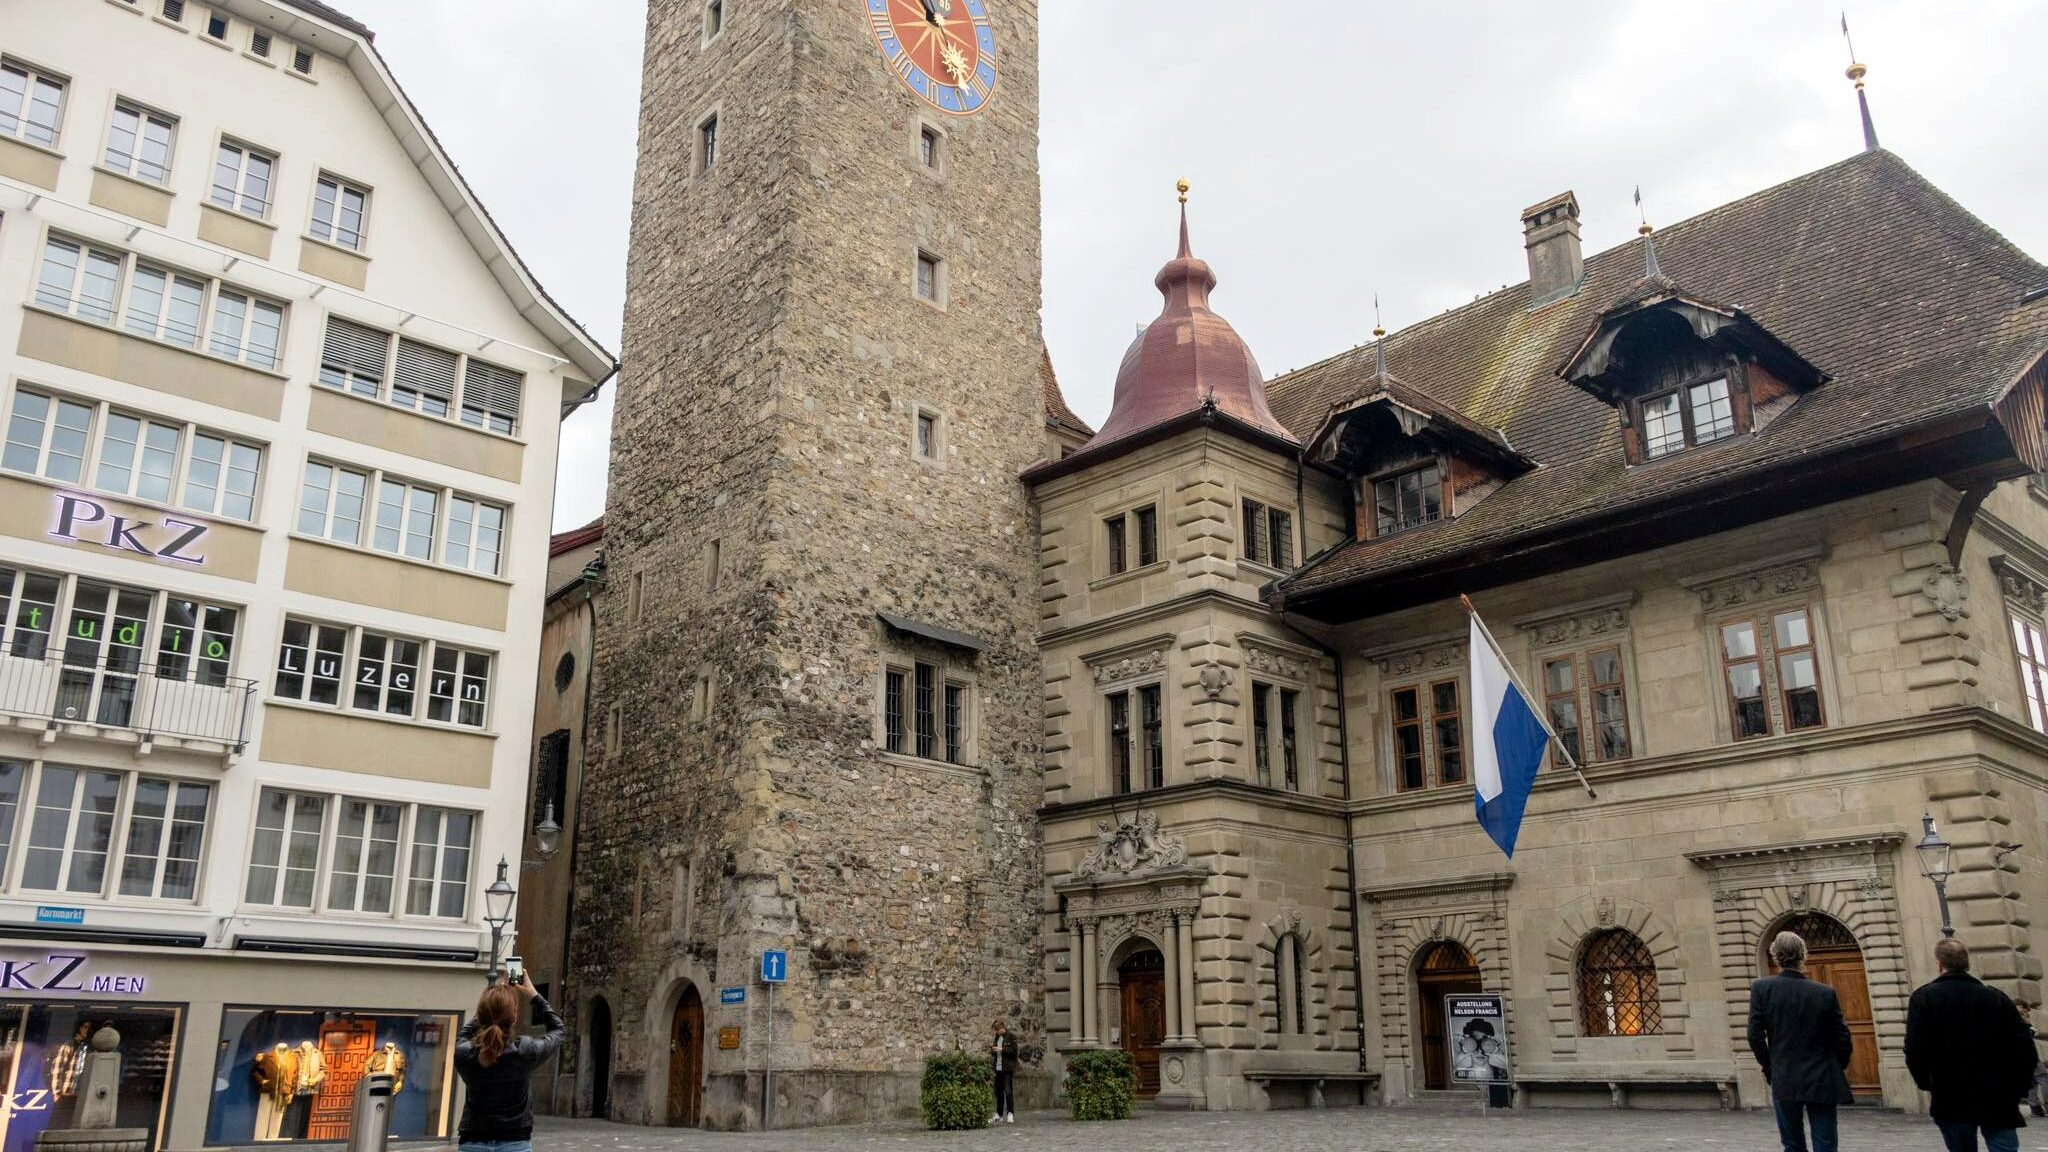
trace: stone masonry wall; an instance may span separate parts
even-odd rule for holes
[[[992,108],[967,121],[924,111],[888,72],[858,5],[784,2],[726,5],[726,29],[706,44],[699,3],[657,0],[650,8],[623,369],[614,429],[597,677],[575,931],[575,996],[606,995],[618,1021],[614,1116],[659,1123],[667,1118],[670,1018],[686,981],[706,1000],[706,1032],[741,1026],[739,1050],[707,1046],[706,1121],[717,1128],[759,1125],[760,1067],[775,1068],[774,1126],[866,1118],[912,1105],[922,1056],[983,1039],[994,1016],[1009,1017],[1028,1049],[1040,1043],[1043,998],[1037,960],[1039,670],[1034,644],[1037,538],[1018,473],[1041,451],[1035,7],[1018,1],[994,9],[1003,74]],[[877,715],[884,660],[938,659],[972,684],[970,765],[958,768],[880,752]],[[790,984],[775,991],[773,1029],[758,985],[743,1008],[720,1007],[715,987],[748,984],[764,947],[791,950]],[[885,633],[877,610],[964,631],[985,642],[978,658]],[[946,260],[945,310],[915,298],[911,277],[919,248]],[[943,459],[912,455],[918,408],[941,415]],[[945,132],[943,179],[915,163],[920,122]],[[704,115],[719,114],[718,165],[707,174],[692,153]]]

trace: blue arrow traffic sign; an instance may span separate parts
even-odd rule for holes
[[[788,959],[786,951],[772,950],[763,952],[761,960],[761,982],[766,983],[781,983],[787,981]]]

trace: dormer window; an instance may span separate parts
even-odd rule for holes
[[[1376,480],[1374,486],[1376,517],[1375,536],[1384,536],[1414,528],[1441,518],[1443,503],[1441,470],[1438,463],[1432,462],[1423,467]]]
[[[1639,402],[1644,459],[1656,459],[1690,447],[1694,447],[1733,436],[1738,429],[1727,376],[1718,377],[1680,389],[1645,398]]]
[[[1559,375],[1620,411],[1626,461],[1636,465],[1763,429],[1805,392],[1824,383],[1828,377],[1741,310],[1690,297],[1661,275],[1645,279],[1597,322],[1576,353],[1561,367]]]

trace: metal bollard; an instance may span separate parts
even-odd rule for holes
[[[355,1088],[353,1111],[347,1144],[347,1152],[384,1152],[388,1143],[394,1078],[388,1073],[378,1072],[363,1076]]]

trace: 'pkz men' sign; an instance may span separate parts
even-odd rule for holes
[[[82,496],[61,493],[57,495],[56,520],[51,535],[67,540],[89,543],[150,558],[194,565],[204,564],[206,557],[195,552],[210,526],[165,514],[159,523],[111,512],[106,505]]]
[[[68,993],[82,992],[127,995],[141,995],[145,988],[145,978],[137,974],[88,974],[80,971],[89,959],[86,955],[56,953],[37,959],[17,959],[0,957],[0,993],[13,991]]]

